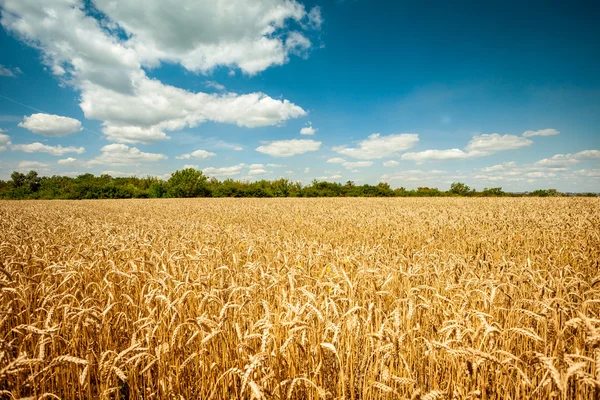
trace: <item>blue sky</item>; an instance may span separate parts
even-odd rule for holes
[[[214,177],[250,180],[285,177],[308,184],[313,179],[362,183],[388,182],[394,187],[434,186],[444,189],[457,180],[478,188],[497,187],[517,191],[552,187],[567,191],[600,191],[600,24],[600,7],[592,1],[471,2],[295,1],[269,0],[239,1],[159,0],[46,0],[41,8],[38,0],[0,0],[0,179],[7,179],[12,171],[35,169],[44,175],[85,173],[168,177],[170,172],[190,165]]]

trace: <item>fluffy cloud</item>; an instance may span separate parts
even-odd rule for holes
[[[215,153],[200,149],[195,151],[191,153],[185,154],[178,156],[175,157],[178,159],[208,159],[216,155]]]
[[[36,161],[22,161],[18,164],[18,168],[22,170],[25,169],[37,169],[41,168],[48,167],[48,165],[49,164]]]
[[[185,164],[183,167],[183,169],[198,169],[198,165],[192,164]]]
[[[18,126],[26,129],[36,134],[51,137],[60,137],[72,134],[82,130],[82,125],[79,120],[67,117],[49,114],[37,113],[24,118],[23,122],[19,123]]]
[[[251,176],[260,175],[264,175],[269,173],[271,172],[261,168],[257,168],[255,169],[250,169],[248,173],[248,175],[253,175]]]
[[[535,131],[531,130],[528,130],[524,132],[522,136],[526,137],[537,136],[548,136],[557,135],[561,132],[555,129],[550,128],[548,129],[544,129]]]
[[[446,150],[427,150],[420,152],[412,152],[403,154],[401,157],[402,160],[410,160],[415,161],[419,163],[427,161],[452,160],[469,158],[470,154],[463,151],[459,149],[450,149]]]
[[[155,126],[153,127],[145,128],[137,126],[114,126],[109,124],[105,124],[102,130],[108,140],[121,143],[133,144],[136,143],[143,143],[148,144],[160,140],[166,140],[171,138],[164,133],[161,129]]]
[[[181,63],[187,70],[206,72],[221,65],[241,68],[245,73],[254,74],[274,65],[281,65],[287,62],[289,54],[296,50],[289,38],[299,34],[307,40],[304,35],[297,31],[290,31],[287,27],[287,21],[301,22],[306,21],[311,28],[320,28],[322,21],[320,9],[316,7],[307,13],[304,6],[295,1],[271,0],[256,0],[250,3],[244,0],[232,0],[213,2],[189,0],[148,0],[142,8],[137,0],[123,0],[116,2],[109,0],[95,0],[95,5],[130,35],[126,45],[137,53],[144,64],[152,66],[158,64],[161,60]]]
[[[65,159],[59,159],[57,162],[57,164],[62,165],[69,165],[74,163],[78,160],[75,159],[77,158],[69,157]]]
[[[342,163],[343,166],[350,169],[354,168],[365,167],[369,167],[373,165],[373,162],[371,161],[358,161],[356,162],[346,162]]]
[[[186,1],[184,5],[179,2],[151,0],[140,7],[139,2],[131,0],[118,1],[98,0],[93,3],[107,18],[100,13],[88,15],[82,0],[46,0],[42,8],[36,0],[3,0],[2,26],[41,52],[43,61],[60,80],[81,91],[81,107],[86,117],[103,121],[103,132],[109,140],[122,143],[148,143],[169,138],[164,132],[195,126],[206,121],[236,124],[243,127],[255,127],[275,125],[307,114],[302,108],[286,100],[276,100],[262,93],[240,95],[233,93],[218,94],[196,93],[170,86],[148,77],[142,67],[158,67],[163,61],[180,63],[190,71],[207,71],[219,65],[238,67],[250,74],[287,62],[288,54],[305,50],[311,43],[302,33],[287,29],[287,21],[309,21],[308,14],[302,5],[294,1],[260,0],[251,3],[241,0],[210,2]]]
[[[49,145],[45,145],[39,142],[35,142],[28,144],[15,144],[11,146],[11,149],[25,152],[30,153],[44,152],[56,156],[61,156],[67,153],[72,153],[81,154],[85,152],[85,148],[72,146],[64,147],[60,145],[54,146]]]
[[[399,153],[412,147],[419,141],[418,134],[394,134],[382,136],[379,133],[370,135],[367,139],[358,142],[358,147],[354,148],[350,148],[346,146],[341,146],[333,147],[333,150],[340,154],[359,159],[379,159],[399,155]]]
[[[391,167],[398,166],[400,163],[398,161],[392,160],[387,161],[383,162],[383,166],[386,167]]]
[[[12,145],[10,138],[8,135],[0,133],[0,152],[5,150]]]
[[[293,139],[291,140],[286,140],[274,141],[256,148],[256,151],[276,157],[288,157],[308,152],[317,151],[320,147],[322,143],[318,141],[302,139]]]
[[[465,150],[475,156],[492,154],[500,151],[517,149],[531,145],[532,141],[523,137],[508,134],[502,135],[495,133],[491,134],[485,134],[474,136],[465,148]]]
[[[586,150],[573,154],[557,154],[549,158],[544,159],[537,161],[534,165],[542,167],[553,167],[557,168],[562,167],[568,167],[578,163],[584,160],[600,160],[600,150]]]
[[[139,165],[142,163],[154,162],[167,159],[167,156],[162,154],[150,153],[145,153],[134,147],[130,147],[123,144],[112,144],[101,147],[101,155],[89,161],[89,164],[127,165]]]
[[[239,175],[244,167],[247,166],[243,163],[234,166],[228,167],[219,167],[221,168],[210,167],[203,169],[203,174],[213,177],[229,177]]]
[[[333,157],[335,158],[331,158],[326,161],[328,163],[338,164],[345,163],[346,161],[345,159],[338,157]]]
[[[411,160],[420,163],[431,161],[454,160],[464,159],[487,156],[495,153],[501,151],[516,149],[531,145],[533,142],[525,137],[512,135],[508,134],[504,135],[494,134],[485,134],[474,136],[465,147],[463,150],[457,148],[440,150],[432,149],[419,152],[413,152],[405,153],[400,157],[404,160]]]
[[[316,133],[317,129],[313,128],[312,125],[309,124],[308,126],[304,127],[300,130],[300,134],[305,135],[313,135]]]

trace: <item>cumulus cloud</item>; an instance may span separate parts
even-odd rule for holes
[[[531,145],[532,141],[523,137],[508,134],[502,135],[495,133],[491,134],[485,134],[474,136],[465,148],[466,151],[475,155],[488,155],[500,151],[517,149]]]
[[[346,160],[340,157],[333,157],[335,158],[330,158],[325,162],[329,163],[338,164],[345,163],[346,161]]]
[[[561,132],[555,129],[549,128],[548,129],[536,130],[538,131],[528,130],[526,131],[521,135],[525,137],[538,136],[548,136],[557,135]]]
[[[358,161],[354,162],[346,162],[342,163],[343,166],[350,169],[364,167],[369,167],[373,165],[373,162],[371,161]]]
[[[0,133],[0,152],[5,150],[12,145],[10,138],[10,136],[2,133]]]
[[[191,153],[183,154],[179,156],[176,156],[176,159],[208,159],[214,156],[216,156],[216,153],[211,152],[204,150],[200,149]]]
[[[262,168],[256,168],[254,169],[250,169],[248,173],[248,174],[253,176],[258,175],[264,175],[270,173],[270,171],[268,171]]]
[[[414,146],[419,140],[418,134],[405,133],[399,134],[394,134],[383,136],[377,133],[371,135],[366,139],[358,142],[358,147],[352,148],[345,146],[339,146],[333,147],[333,150],[340,154],[351,157],[361,159],[379,159],[387,157],[397,156],[401,152]]]
[[[600,150],[586,150],[573,154],[557,154],[551,157],[540,160],[535,163],[536,166],[547,167],[568,167],[578,163],[582,161],[589,160],[600,160]]]
[[[383,166],[386,167],[391,167],[398,166],[400,163],[398,161],[392,160],[387,161],[383,162]]]
[[[23,122],[19,123],[18,126],[26,129],[36,134],[51,137],[60,137],[76,133],[82,130],[82,125],[79,120],[67,117],[50,114],[36,113],[24,118]]]
[[[48,167],[48,165],[49,164],[36,161],[22,161],[18,163],[18,168],[22,170],[25,169],[38,169]]]
[[[198,169],[198,165],[192,164],[185,164],[183,167],[183,169]]]
[[[56,156],[61,156],[67,153],[72,153],[81,154],[85,152],[85,148],[72,146],[64,147],[60,145],[55,146],[47,145],[38,142],[27,144],[13,144],[10,149],[30,153],[44,152]]]
[[[447,150],[427,150],[419,152],[411,152],[403,154],[401,157],[402,160],[410,160],[418,162],[446,160],[452,160],[469,158],[470,154],[463,151],[459,149],[449,149]]]
[[[239,175],[246,164],[242,163],[229,167],[221,167],[217,168],[213,167],[204,168],[202,172],[206,175],[214,177],[229,177]]]
[[[304,127],[300,130],[300,134],[305,135],[313,135],[316,133],[317,129],[313,128],[311,124],[307,125],[309,126]]]
[[[308,152],[317,151],[320,147],[322,143],[318,141],[303,139],[293,139],[291,140],[286,140],[274,141],[256,148],[256,151],[276,157],[290,157],[298,154],[302,154]]]
[[[57,164],[62,165],[70,165],[76,162],[77,160],[78,159],[71,157],[69,157],[65,159],[59,159],[57,162]]]
[[[457,160],[487,156],[502,151],[517,149],[531,145],[534,142],[524,137],[507,134],[503,135],[495,133],[489,134],[476,135],[470,140],[463,150],[457,148],[440,150],[434,149],[430,149],[419,152],[410,152],[402,155],[400,159],[416,161],[418,163],[430,161]]]
[[[147,128],[136,126],[114,126],[109,124],[105,124],[102,130],[108,140],[115,142],[131,144],[140,143],[148,144],[157,141],[170,139],[170,137],[164,133],[161,129],[156,126]]]
[[[192,92],[164,84],[147,76],[144,67],[158,67],[162,62],[179,63],[189,70],[206,72],[220,65],[240,68],[248,74],[257,73],[271,66],[286,63],[289,54],[306,48],[311,43],[301,32],[287,30],[287,21],[308,21],[308,14],[302,5],[294,1],[264,0],[249,3],[243,0],[212,2],[185,1],[186,3],[152,0],[139,7],[139,2],[131,0],[118,1],[98,0],[93,3],[103,14],[88,15],[82,1],[46,0],[41,8],[36,0],[4,0],[1,23],[3,27],[42,52],[43,62],[65,83],[73,86],[81,92],[81,107],[87,119],[103,120],[103,132],[109,140],[121,143],[148,143],[169,138],[165,132],[196,126],[204,122],[230,123],[249,128],[281,124],[288,119],[307,115],[302,108],[286,100],[276,100],[262,93],[238,94],[233,93],[215,94]]]
[[[138,148],[128,146],[124,144],[112,144],[101,147],[101,154],[97,157],[89,161],[89,164],[127,165],[138,165],[145,163],[154,162],[167,159],[167,155],[162,154],[141,152]]]

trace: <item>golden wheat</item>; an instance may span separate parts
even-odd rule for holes
[[[600,397],[600,200],[573,198],[406,199],[197,199],[102,201],[0,202],[0,394],[1,398],[261,399],[591,399]]]

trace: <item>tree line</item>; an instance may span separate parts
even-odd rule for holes
[[[447,191],[426,187],[408,190],[403,187],[392,189],[388,183],[358,185],[351,181],[341,183],[313,180],[311,184],[306,185],[283,178],[275,180],[261,180],[253,182],[241,181],[230,179],[220,180],[208,177],[198,170],[189,168],[173,172],[168,180],[162,180],[156,177],[112,177],[106,174],[98,176],[89,173],[73,177],[55,175],[50,177],[40,176],[33,170],[26,174],[16,171],[12,173],[10,180],[4,181],[0,180],[0,199],[114,199],[137,198],[180,198],[203,197],[431,197],[454,196],[489,197],[508,196],[534,196],[545,197],[566,195],[554,189],[536,190],[529,193],[514,193],[504,192],[501,187],[489,188],[478,191],[461,182],[454,182]],[[593,192],[580,195],[597,196]]]

